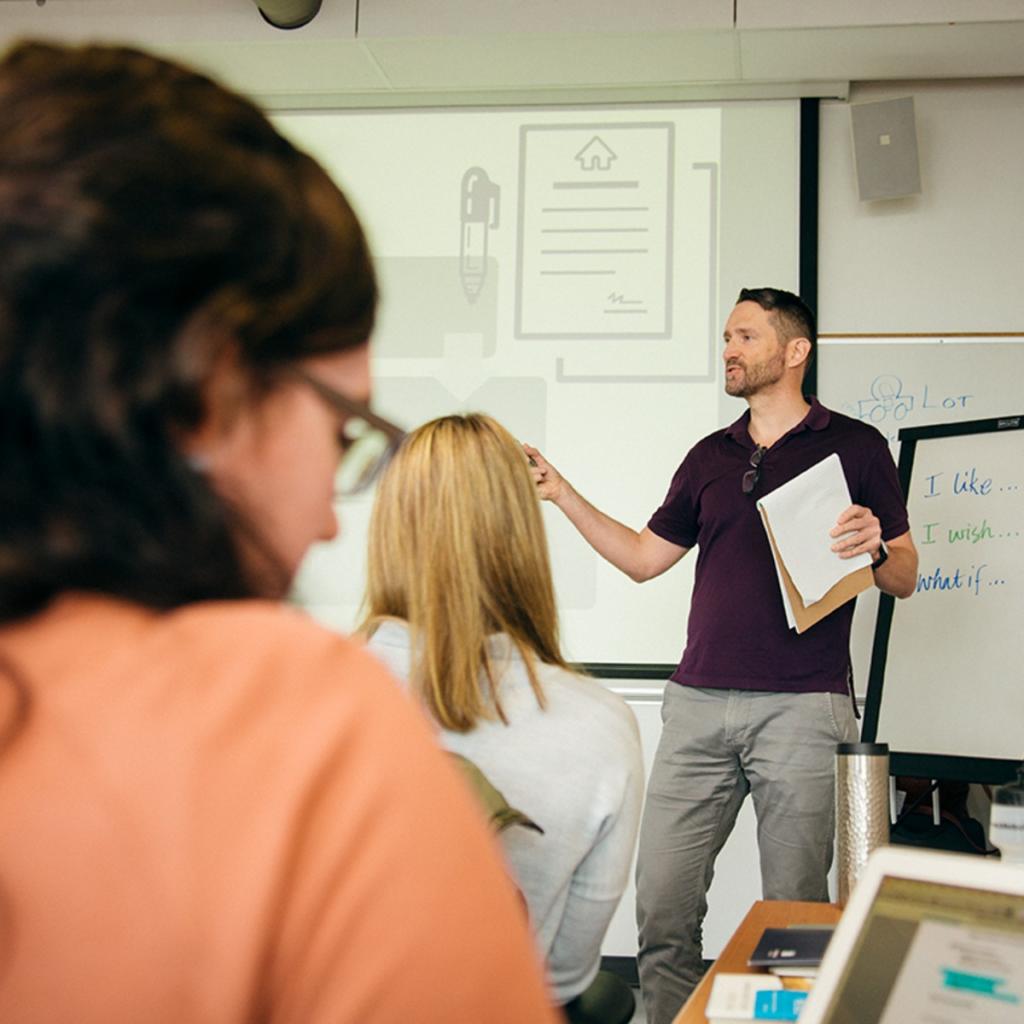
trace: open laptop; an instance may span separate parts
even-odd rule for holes
[[[868,862],[826,950],[814,987],[800,1014],[800,1024],[1022,1024],[1024,1020],[1024,866],[1012,866],[975,856],[943,853],[888,846],[875,852]]]

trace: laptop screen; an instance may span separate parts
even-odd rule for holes
[[[882,880],[822,1020],[830,1024],[1018,1024],[1024,1021],[1024,896],[886,875]]]

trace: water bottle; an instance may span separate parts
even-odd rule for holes
[[[889,799],[889,751],[886,743],[840,743],[836,749],[836,846],[839,906],[845,906],[870,854],[878,847],[888,844],[890,822]]]
[[[989,841],[1000,850],[1002,862],[1012,864],[1024,868],[1024,763],[1018,769],[1016,781],[998,787],[994,790],[990,816]]]

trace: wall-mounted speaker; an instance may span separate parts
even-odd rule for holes
[[[856,171],[860,200],[870,200],[898,198],[920,193],[921,189],[913,96],[885,101],[860,103],[850,106]]]

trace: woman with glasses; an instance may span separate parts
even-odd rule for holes
[[[573,672],[560,653],[554,593],[541,514],[527,460],[517,441],[494,420],[480,414],[437,419],[411,433],[382,477],[371,519],[366,624],[370,647],[412,689],[438,725],[443,746],[475,763],[511,804],[529,816],[544,832],[510,828],[501,839],[511,870],[526,899],[539,946],[547,962],[555,1000],[567,1006],[571,1020],[628,1021],[634,1004],[629,989],[602,976],[595,988],[603,936],[625,886],[638,823],[643,774],[637,724],[627,705],[597,682]]]
[[[0,834],[0,1021],[19,1022],[355,1022],[553,1021],[522,911],[473,804],[418,716],[372,657],[279,604],[308,545],[335,533],[336,470],[343,492],[365,484],[401,434],[369,410],[368,344],[377,291],[363,233],[347,201],[317,164],[282,138],[254,106],[198,75],[133,50],[22,44],[0,61]]]

